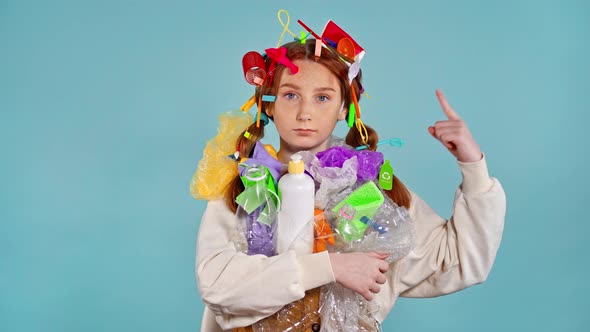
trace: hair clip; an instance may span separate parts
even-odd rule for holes
[[[261,122],[262,120],[263,126],[264,126],[268,125],[270,121],[270,120],[267,114],[265,113],[261,113],[260,118]]]
[[[264,102],[275,102],[276,98],[276,96],[272,95],[263,95],[261,100]]]
[[[232,154],[228,155],[228,157],[235,161],[239,161],[240,152],[238,151],[237,151]]]
[[[260,123],[261,121],[264,127],[265,126],[269,124],[270,120],[267,114],[263,112],[259,112],[257,118],[256,124],[257,128],[259,127]]]
[[[323,44],[323,41],[320,39],[316,39],[315,48],[315,54],[314,52],[315,57],[315,61],[318,61],[321,56],[321,52]]]
[[[352,128],[354,124],[354,121],[356,113],[354,103],[351,102],[349,106],[348,119],[348,123],[347,123],[349,128]]]

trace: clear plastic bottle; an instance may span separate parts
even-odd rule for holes
[[[240,225],[245,235],[248,255],[262,254],[270,257],[276,254],[276,233],[278,215],[277,208],[277,200],[272,195],[273,193],[268,190],[266,184],[267,176],[265,167],[257,164],[252,164],[247,166],[244,172],[244,176],[250,184],[236,200],[239,205],[239,210],[243,212],[246,216],[244,223]]]
[[[299,154],[293,154],[289,163],[288,172],[279,179],[278,185],[281,198],[281,208],[278,214],[277,239],[277,250],[279,254],[291,250],[295,250],[298,255],[310,254],[313,250],[314,230],[314,212],[315,190],[314,180],[303,171],[305,170],[303,160]]]

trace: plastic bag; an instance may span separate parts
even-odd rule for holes
[[[225,189],[232,179],[238,175],[236,165],[236,161],[228,156],[235,154],[236,148],[236,139],[252,122],[251,114],[236,110],[222,113],[218,116],[219,121],[218,132],[214,138],[208,141],[204,150],[203,155],[191,180],[190,185],[190,189],[192,196],[196,199],[200,199],[213,200],[222,198]]]
[[[391,263],[408,254],[415,247],[415,226],[405,208],[399,206],[394,202],[372,181],[358,183],[333,196],[324,215],[334,233],[335,239],[333,244],[327,246],[329,252],[367,252],[371,251],[390,254],[385,261]],[[372,315],[380,309],[376,302],[366,300],[361,296],[335,282],[334,284],[322,286],[321,307],[322,331],[379,331],[379,324]]]
[[[257,322],[252,326],[254,332],[301,332],[310,331],[319,332],[321,327],[319,306],[320,298],[320,288],[316,288],[306,292],[305,297],[300,300],[289,303],[273,315]]]
[[[390,254],[386,261],[390,263],[408,254],[415,244],[415,227],[405,208],[397,206],[373,181],[362,181],[357,176],[358,166],[358,155],[353,153],[348,159],[338,159],[335,154],[330,155],[331,161],[323,166],[318,158],[310,153],[301,153],[306,164],[306,170],[316,179],[316,208],[315,229],[314,252],[325,250],[332,252],[361,252],[376,251]],[[373,316],[381,309],[375,301],[367,301],[361,296],[337,283],[321,286],[318,301],[308,291],[303,299],[286,305],[276,313],[254,324],[253,329],[258,332],[275,331],[320,331],[331,332],[342,331],[375,332],[380,330],[379,322]],[[370,174],[377,173],[376,169],[365,168]],[[365,164],[372,158],[365,158]]]
[[[411,219],[406,208],[397,206],[394,202],[387,204],[383,204],[377,211],[373,218],[364,218],[363,222],[369,226],[364,236],[363,240],[358,247],[359,251],[375,251],[389,254],[386,260],[389,264],[405,256],[415,247],[416,237],[415,225]]]
[[[325,332],[347,331],[354,332],[376,332],[380,331],[379,323],[372,315],[379,310],[379,306],[373,301],[369,302],[359,295],[337,283],[333,283],[321,287],[320,308],[320,315],[322,319],[320,331]]]

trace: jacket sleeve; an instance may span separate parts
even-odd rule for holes
[[[489,178],[485,157],[481,161],[469,163],[458,163],[463,177],[462,185],[456,191],[452,216],[448,222],[435,213],[418,195],[412,194],[411,215],[416,224],[417,243],[415,249],[399,263],[398,291],[402,297],[433,297],[451,293],[485,281],[493,265],[502,237],[506,208],[506,200],[504,190],[496,178]]]
[[[199,290],[203,301],[215,315],[218,323],[223,329],[247,326],[274,313],[287,304],[305,297],[305,291],[335,281],[327,252],[302,256],[296,256],[294,251],[289,251],[280,255],[269,257],[262,255],[249,256],[237,250],[233,240],[242,235],[237,232],[238,217],[228,209],[223,200],[209,202],[202,218],[199,231],[195,266]]]
[[[413,192],[411,199],[410,214],[416,226],[416,246],[408,255],[392,264],[388,276],[388,280],[376,297],[380,309],[376,316],[379,321],[383,321],[393,306],[398,296],[417,298],[434,297],[458,291],[475,284],[481,283],[485,281],[493,265],[502,237],[506,208],[506,200],[504,191],[498,180],[489,176],[485,156],[480,161],[469,163],[458,162],[463,180],[455,194],[454,204],[452,217],[448,221],[441,217],[424,201]]]

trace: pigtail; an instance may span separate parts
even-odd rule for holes
[[[237,207],[236,198],[239,194],[243,192],[245,188],[243,184],[239,175],[232,179],[228,185],[228,189],[225,193],[225,198],[226,204],[230,210],[234,213],[237,211]]]
[[[245,130],[239,136],[236,141],[236,149],[239,153],[238,161],[244,158],[249,158],[257,142],[264,137],[264,125],[256,126],[256,122],[254,122]],[[245,190],[239,174],[232,180],[231,180],[225,193],[226,205],[235,213],[237,209],[236,197]]]
[[[354,127],[350,128],[345,140],[346,144],[353,147],[356,147],[368,145],[368,150],[375,151],[377,147],[378,135],[374,129],[367,125],[365,125],[368,136],[367,144],[364,143],[358,130]],[[411,198],[410,192],[397,176],[394,175],[392,189],[390,190],[384,190],[389,197],[399,206],[403,206],[408,209],[410,208]]]
[[[264,137],[264,126],[261,124],[258,128],[255,122],[254,122],[245,130],[241,134],[236,141],[236,149],[240,155],[239,159],[245,158],[249,158],[257,142]]]
[[[393,178],[392,190],[384,190],[387,194],[398,206],[402,207],[402,206],[409,210],[411,203],[411,195],[409,191],[405,185],[401,181],[398,177],[394,175]]]
[[[367,133],[367,143],[364,142],[360,133],[355,126],[351,127],[348,132],[345,139],[345,143],[353,147],[368,146],[368,150],[375,151],[377,147],[378,138],[378,134],[374,129],[367,125],[365,126]]]
[[[356,125],[350,128],[345,139],[346,144],[355,148],[361,146],[367,146],[369,150],[376,151],[379,138],[377,132],[368,125],[364,124],[364,127],[366,131],[366,143],[364,140]],[[411,201],[411,195],[409,191],[397,176],[393,175],[393,179],[392,190],[384,190],[389,197],[399,206],[403,206],[409,209]],[[352,98],[353,90],[358,99],[357,102],[360,100],[363,89],[361,84],[362,74],[362,70],[353,80],[350,88],[343,91],[344,100],[349,104],[353,102]]]

